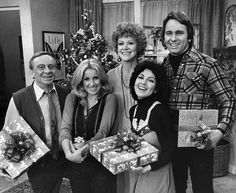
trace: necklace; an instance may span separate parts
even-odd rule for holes
[[[129,86],[126,86],[123,79],[123,65],[121,68],[121,84],[123,99],[124,103],[123,101],[124,109],[124,113],[126,118],[128,119],[130,118],[129,115],[129,111],[128,102],[127,102],[125,97],[126,97],[124,89],[125,89],[125,88],[129,90],[130,89]],[[127,95],[129,96],[131,103],[131,105],[132,107],[135,103],[130,94]]]
[[[123,86],[129,89],[129,84],[128,86],[126,85],[125,84],[124,78],[123,75],[124,77],[123,72],[123,64],[121,67],[121,82]]]

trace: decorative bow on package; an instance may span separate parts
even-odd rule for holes
[[[10,178],[14,179],[18,177],[22,174],[35,162],[42,157],[51,150],[47,147],[44,143],[35,133],[25,121],[22,117],[20,117],[11,124],[5,127],[0,133],[0,168],[5,168],[4,172],[8,174]]]
[[[209,129],[213,129],[217,127],[218,123],[218,110],[212,109],[206,109],[204,110],[179,110],[178,119],[178,147],[194,147],[197,145],[202,145],[204,146],[207,142],[208,139],[207,136],[202,134],[202,131]]]
[[[129,170],[132,165],[134,167],[146,165],[150,163],[158,160],[158,156],[159,150],[144,140],[142,140],[132,132],[121,132],[114,136],[109,137],[94,141],[90,143],[90,153],[110,171],[111,173],[116,174]]]

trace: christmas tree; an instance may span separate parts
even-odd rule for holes
[[[115,67],[119,63],[115,62],[115,61],[113,57],[107,49],[107,41],[100,34],[96,33],[95,34],[94,26],[92,21],[88,19],[88,14],[85,12],[82,16],[84,20],[85,24],[85,28],[84,29],[80,29],[75,33],[70,32],[70,43],[69,47],[62,51],[60,55],[60,63],[65,66],[66,81],[70,82],[71,79],[76,68],[81,62],[82,61],[88,58],[95,58],[99,61],[106,72]]]

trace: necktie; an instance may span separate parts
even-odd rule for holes
[[[46,93],[47,97],[48,97],[49,111],[49,117],[51,133],[51,152],[54,159],[57,159],[58,157],[59,150],[58,137],[57,122],[56,115],[56,111],[55,106],[52,99],[52,95],[53,91]]]

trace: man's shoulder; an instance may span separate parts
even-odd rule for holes
[[[26,87],[25,87],[15,92],[13,92],[13,96],[19,96],[24,95],[32,89],[32,86],[28,86]]]
[[[208,64],[212,63],[215,63],[216,61],[217,60],[212,57],[204,53],[194,49],[190,49],[192,50],[189,52],[190,59],[191,58],[198,63],[198,62],[201,63],[210,63]]]

